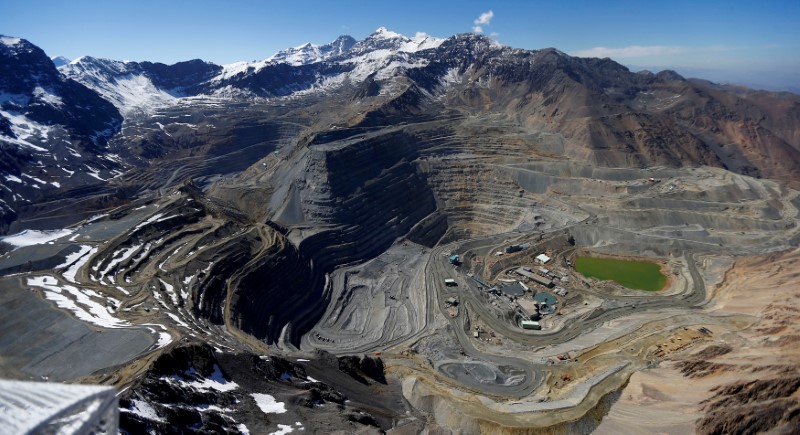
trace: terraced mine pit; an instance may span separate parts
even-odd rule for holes
[[[63,379],[91,375],[126,387],[147,366],[126,361],[127,357],[150,359],[188,340],[205,342],[220,354],[246,352],[306,355],[318,349],[337,355],[378,352],[393,382],[402,382],[402,397],[443,424],[471,432],[497,427],[520,428],[572,425],[637,372],[689,347],[665,348],[681,330],[695,331],[684,343],[693,347],[740,331],[753,321],[745,317],[709,312],[709,266],[720,256],[773,250],[798,237],[796,191],[713,168],[673,169],[607,169],[557,161],[540,164],[478,158],[481,148],[465,146],[465,157],[438,170],[432,169],[454,155],[420,145],[412,152],[404,144],[426,144],[415,126],[411,133],[349,138],[297,151],[297,172],[273,162],[201,188],[189,183],[159,198],[140,200],[69,228],[69,234],[47,243],[16,249],[1,260],[7,296],[31,298],[40,293],[52,309],[36,308],[54,321],[20,322],[21,311],[3,316],[3,326],[17,338],[3,344],[4,353],[19,359],[19,375]],[[650,256],[670,274],[669,287],[654,295],[583,278],[578,253],[585,250],[616,255]],[[253,224],[247,216],[260,213],[254,203],[242,211],[230,200],[234,191],[245,193],[251,180],[281,176],[285,192],[267,183],[262,188],[274,191],[271,202],[260,205],[276,216],[275,224]],[[54,367],[68,357],[41,339],[57,317],[62,329],[76,332],[68,352],[86,353],[92,347],[107,349],[55,378]],[[130,353],[121,353],[97,340],[113,340]],[[36,340],[42,347],[21,351],[21,341]],[[337,163],[358,160],[357,172]],[[484,189],[469,187],[478,173]],[[656,185],[645,180],[654,173],[662,180]],[[489,193],[494,189],[515,194],[502,197]],[[454,315],[446,305],[458,305]]]
[[[774,399],[796,408],[796,385],[779,383],[780,373],[796,374],[797,364],[782,356],[779,369],[757,354],[789,352],[796,337],[800,191],[782,167],[745,169],[746,157],[719,159],[713,150],[725,129],[694,123],[695,101],[675,93],[702,93],[719,110],[718,91],[669,76],[638,76],[608,61],[579,61],[550,49],[531,55],[485,44],[481,50],[499,50],[519,65],[509,70],[456,37],[447,50],[466,50],[470,66],[438,60],[429,67],[339,83],[322,94],[298,85],[279,88],[287,93],[252,100],[199,95],[145,115],[129,116],[107,146],[126,163],[117,176],[92,185],[66,188],[18,208],[0,245],[0,373],[18,379],[104,383],[119,388],[123,427],[132,432],[189,430],[265,433],[300,428],[322,432],[397,431],[401,433],[638,433],[644,423],[663,417],[658,430],[698,430],[711,433],[725,427],[723,412],[743,416],[753,404],[736,385],[712,391],[717,385],[770,374],[773,395],[754,399],[767,408]],[[603,272],[611,270],[601,257],[642,260],[658,270],[642,272],[642,285],[618,277],[640,273],[624,269],[607,276],[584,268],[587,259]],[[669,384],[701,378],[704,387],[683,402]],[[765,288],[756,298],[742,293],[742,283],[756,284],[760,273],[789,298]],[[790,427],[797,414],[786,413],[770,427]],[[640,404],[668,404],[674,415],[657,407],[637,409]],[[691,406],[692,422],[674,416]],[[602,80],[591,74],[606,68],[615,72]],[[656,89],[645,100],[636,99],[642,89]],[[741,116],[731,108],[725,119]],[[300,76],[318,74],[309,67]]]
[[[711,168],[634,170],[601,168],[554,160],[545,164],[495,160],[484,148],[470,146],[459,136],[425,142],[424,135],[443,126],[435,121],[429,125],[409,127],[409,132],[350,137],[292,152],[294,171],[271,156],[244,173],[200,187],[190,184],[165,190],[166,195],[119,207],[69,228],[69,234],[43,244],[19,248],[0,259],[6,298],[42,298],[37,313],[5,312],[2,327],[9,332],[2,351],[17,358],[18,375],[62,379],[86,376],[123,386],[134,385],[148,360],[187,341],[204,341],[220,354],[239,353],[306,355],[319,349],[337,355],[379,352],[391,382],[402,383],[402,395],[416,410],[433,415],[439,423],[472,433],[497,428],[575,427],[580,418],[624,385],[629,376],[677,353],[737,332],[753,322],[747,317],[717,314],[707,309],[715,282],[707,275],[716,258],[741,252],[773,251],[797,239],[797,193],[771,183]],[[669,287],[654,295],[583,278],[578,253],[586,249],[602,254],[648,256],[670,273]],[[75,336],[64,355],[43,338],[54,321]],[[256,180],[272,194],[270,202],[237,206]],[[102,348],[71,371],[55,374],[54,368],[72,353],[85,354],[89,349]],[[683,347],[665,348],[683,330],[694,331]],[[441,141],[463,145],[463,152],[440,154]],[[253,223],[248,215],[275,215],[274,224]],[[127,354],[103,344],[105,339],[125,347]],[[21,342],[40,342],[39,347],[22,351]],[[659,184],[647,183],[648,175],[658,175]],[[20,321],[35,314],[39,321]]]

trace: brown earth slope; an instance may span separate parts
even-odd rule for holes
[[[706,434],[737,433],[796,433],[800,428],[800,357],[800,323],[800,249],[761,257],[749,257],[738,260],[715,295],[715,303],[708,309],[716,314],[740,313],[753,316],[758,319],[751,327],[738,333],[729,333],[718,338],[718,342],[692,354],[678,357],[660,367],[636,373],[596,433],[600,434],[667,433],[685,433],[694,432]]]

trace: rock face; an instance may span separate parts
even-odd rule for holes
[[[800,388],[800,377],[795,376],[736,383],[719,388],[706,405],[706,416],[697,423],[698,433],[710,434],[717,433],[756,433],[770,431],[791,431],[800,427],[800,403],[794,397]]]
[[[72,80],[64,78],[42,50],[24,39],[0,36],[0,90],[3,94],[2,105],[4,124],[15,124],[13,116],[22,116],[33,122],[47,126],[56,125],[63,126],[81,149],[97,153],[110,137],[118,131],[121,119],[117,111],[95,93]],[[13,128],[7,139],[23,140],[21,132],[14,133]]]
[[[122,118],[114,106],[80,83],[62,76],[51,61],[42,50],[24,39],[0,36],[0,182],[5,188],[0,190],[0,232],[6,232],[23,205],[44,200],[52,191],[62,187],[83,185],[93,178],[85,173],[107,178],[110,171],[119,168],[119,163],[107,158],[107,141],[120,130]]]
[[[399,410],[392,411],[382,408],[365,393],[370,387],[388,395],[400,394],[373,382],[368,383],[347,368],[341,369],[337,366],[351,367],[343,359],[337,364],[336,357],[321,354],[314,361],[293,362],[277,357],[262,357],[246,353],[234,355],[216,353],[208,346],[195,344],[179,347],[157,359],[139,382],[125,393],[120,401],[120,428],[129,433],[155,432],[160,433],[182,433],[191,432],[214,433],[266,433],[287,426],[297,430],[360,432],[390,428],[393,420],[405,417]],[[383,369],[379,360],[370,364],[372,376],[383,377]],[[309,377],[306,370],[326,371],[325,381]],[[345,396],[340,389],[350,393]]]

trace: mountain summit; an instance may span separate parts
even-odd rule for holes
[[[281,51],[266,59],[266,62],[279,63],[283,63],[294,66],[306,65],[327,60],[333,57],[341,55],[347,52],[356,42],[351,36],[344,35],[339,37],[331,43],[323,45],[316,45],[309,43],[304,44],[300,46],[286,49]]]
[[[65,58],[67,57],[60,56],[56,56],[51,58],[51,59],[56,67],[58,68],[65,65],[69,64],[72,60]]]

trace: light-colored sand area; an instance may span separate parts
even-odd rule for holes
[[[766,256],[740,258],[727,274],[724,283],[715,291],[707,311],[717,314],[737,313],[755,316],[758,320],[749,328],[737,333],[722,334],[716,338],[716,343],[706,346],[730,347],[730,352],[719,356],[704,356],[702,349],[696,349],[691,354],[673,357],[673,361],[664,363],[659,367],[634,374],[609,413],[594,433],[599,434],[631,434],[650,433],[681,434],[694,432],[697,420],[704,416],[703,401],[712,397],[714,387],[733,383],[774,377],[794,368],[800,360],[800,321],[800,249]],[[708,371],[683,373],[680,368],[693,361],[704,361]]]

